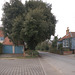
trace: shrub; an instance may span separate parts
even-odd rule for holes
[[[35,50],[28,50],[24,52],[30,56],[34,57],[38,57],[39,55],[39,53]]]

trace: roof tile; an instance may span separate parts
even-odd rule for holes
[[[71,37],[71,33],[69,31],[69,34],[64,36],[65,37],[63,37],[58,41],[63,41],[61,40],[69,38]]]
[[[13,41],[12,43],[8,37],[6,37],[3,43],[5,45],[13,45]]]

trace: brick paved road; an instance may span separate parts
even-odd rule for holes
[[[11,59],[13,60],[9,59],[11,60],[7,59],[0,59],[0,75],[45,75],[43,68],[39,60],[40,59],[13,59],[15,60]]]

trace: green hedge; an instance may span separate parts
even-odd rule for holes
[[[56,46],[55,48],[51,48],[50,51],[51,53],[60,54],[62,55],[63,54],[63,50],[59,49],[61,50],[57,50]]]

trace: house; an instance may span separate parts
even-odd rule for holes
[[[7,54],[11,53],[15,54],[13,53],[23,53],[24,52],[24,48],[23,45],[21,45],[15,46],[12,41],[9,41],[11,40],[7,37],[4,38],[3,32],[4,31],[0,30],[0,41],[3,45],[2,53],[7,53]]]
[[[74,52],[75,48],[75,32],[69,32],[69,27],[67,27],[66,34],[65,36],[60,39],[59,40],[57,44],[57,46],[62,43],[63,47],[64,48],[68,48],[66,49],[73,50]]]

